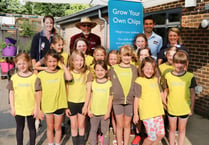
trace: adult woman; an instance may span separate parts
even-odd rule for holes
[[[32,61],[32,65],[33,67],[36,63],[38,61],[43,57],[50,48],[50,45],[52,37],[55,35],[54,20],[55,19],[51,16],[45,16],[43,19],[43,30],[34,35],[32,42],[30,54]]]
[[[184,46],[182,46],[181,38],[180,34],[180,30],[177,28],[173,28],[175,27],[171,28],[170,28],[168,32],[168,39],[169,43],[165,46],[164,45],[158,55],[158,63],[159,65],[166,61],[166,55],[165,57],[166,50],[170,47],[176,47],[177,50],[183,50],[187,52],[188,54],[188,51],[186,47]]]

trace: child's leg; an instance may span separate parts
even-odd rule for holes
[[[156,135],[157,133],[157,138],[154,142],[154,143],[151,144],[154,145],[158,145],[158,144],[162,139],[165,135],[164,121],[162,116],[158,117],[156,117],[155,120],[157,130]]]
[[[121,115],[116,115],[116,121],[117,127],[116,125],[117,139],[118,145],[122,145],[123,138],[122,140],[123,133],[123,131],[124,121],[123,123],[124,119],[124,114],[119,114]]]
[[[110,142],[109,138],[110,140],[109,133],[109,125],[110,119],[108,119],[104,120],[104,116],[102,116],[101,119],[101,130],[103,134],[103,145],[109,145],[109,140]]]
[[[128,145],[130,136],[130,126],[132,117],[128,116],[125,115],[124,118],[124,145]]]
[[[168,116],[169,124],[169,141],[170,145],[175,145],[175,135],[176,129],[177,117],[174,117]]]
[[[55,142],[56,144],[60,144],[62,132],[61,128],[61,124],[63,120],[63,115],[54,115],[54,122],[55,136]]]
[[[49,144],[52,143],[53,143],[53,136],[54,122],[54,115],[52,114],[47,114],[45,115],[46,117],[47,131],[47,139]]]
[[[36,134],[35,123],[35,118],[32,116],[27,116],[27,122],[29,131],[30,141],[30,145],[35,145]]]
[[[80,145],[84,145],[85,141],[85,136],[84,138],[85,132],[85,117],[86,119],[85,115],[83,115],[79,113],[78,116],[78,121],[79,135],[79,143]]]
[[[78,134],[77,130],[78,128],[78,114],[76,115],[70,116],[71,126],[71,133],[72,137],[76,137]]]
[[[16,135],[17,145],[23,145],[23,133],[25,125],[25,118],[26,117],[17,115],[15,116],[16,124]]]
[[[179,122],[178,126],[178,130],[179,134],[178,139],[178,145],[184,145],[185,136],[186,132],[186,127],[188,119],[188,117],[186,118],[179,118],[178,121],[179,121],[178,124]]]
[[[116,121],[114,111],[112,109],[111,114],[112,117],[111,118],[113,130],[113,134],[116,135]]]
[[[91,145],[97,145],[97,132],[99,125],[99,124],[101,120],[101,118],[99,117],[92,116],[94,117],[90,118],[91,127],[90,130],[90,141]]]

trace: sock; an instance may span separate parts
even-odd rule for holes
[[[55,143],[55,145],[60,145],[60,143]]]
[[[54,143],[48,143],[48,145],[54,145]]]
[[[79,145],[84,145],[85,141],[85,139],[84,134],[83,136],[79,136]]]
[[[72,139],[73,145],[78,145],[78,136],[72,136]]]

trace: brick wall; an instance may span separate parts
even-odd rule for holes
[[[209,0],[205,0],[201,2],[200,0],[197,0],[197,6],[195,7],[185,8],[184,5],[184,1],[186,0],[181,0],[179,1],[162,5],[146,9],[145,10],[146,14],[147,13],[158,11],[167,10],[180,7],[181,9],[182,7],[181,29],[182,30],[181,37],[182,35],[183,44],[188,48],[190,52],[189,54],[190,56],[189,71],[193,72],[196,78],[198,85],[202,87],[202,92],[199,94],[197,94],[195,106],[195,112],[201,115],[209,118],[209,28],[205,29],[203,29],[199,28],[200,22],[201,24],[202,19],[209,19],[209,10],[205,10],[205,4],[209,4]]]

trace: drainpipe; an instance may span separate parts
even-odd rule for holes
[[[101,16],[101,11],[99,8],[98,12],[98,16],[100,20],[104,21],[104,48],[107,48],[107,23],[106,19]]]

